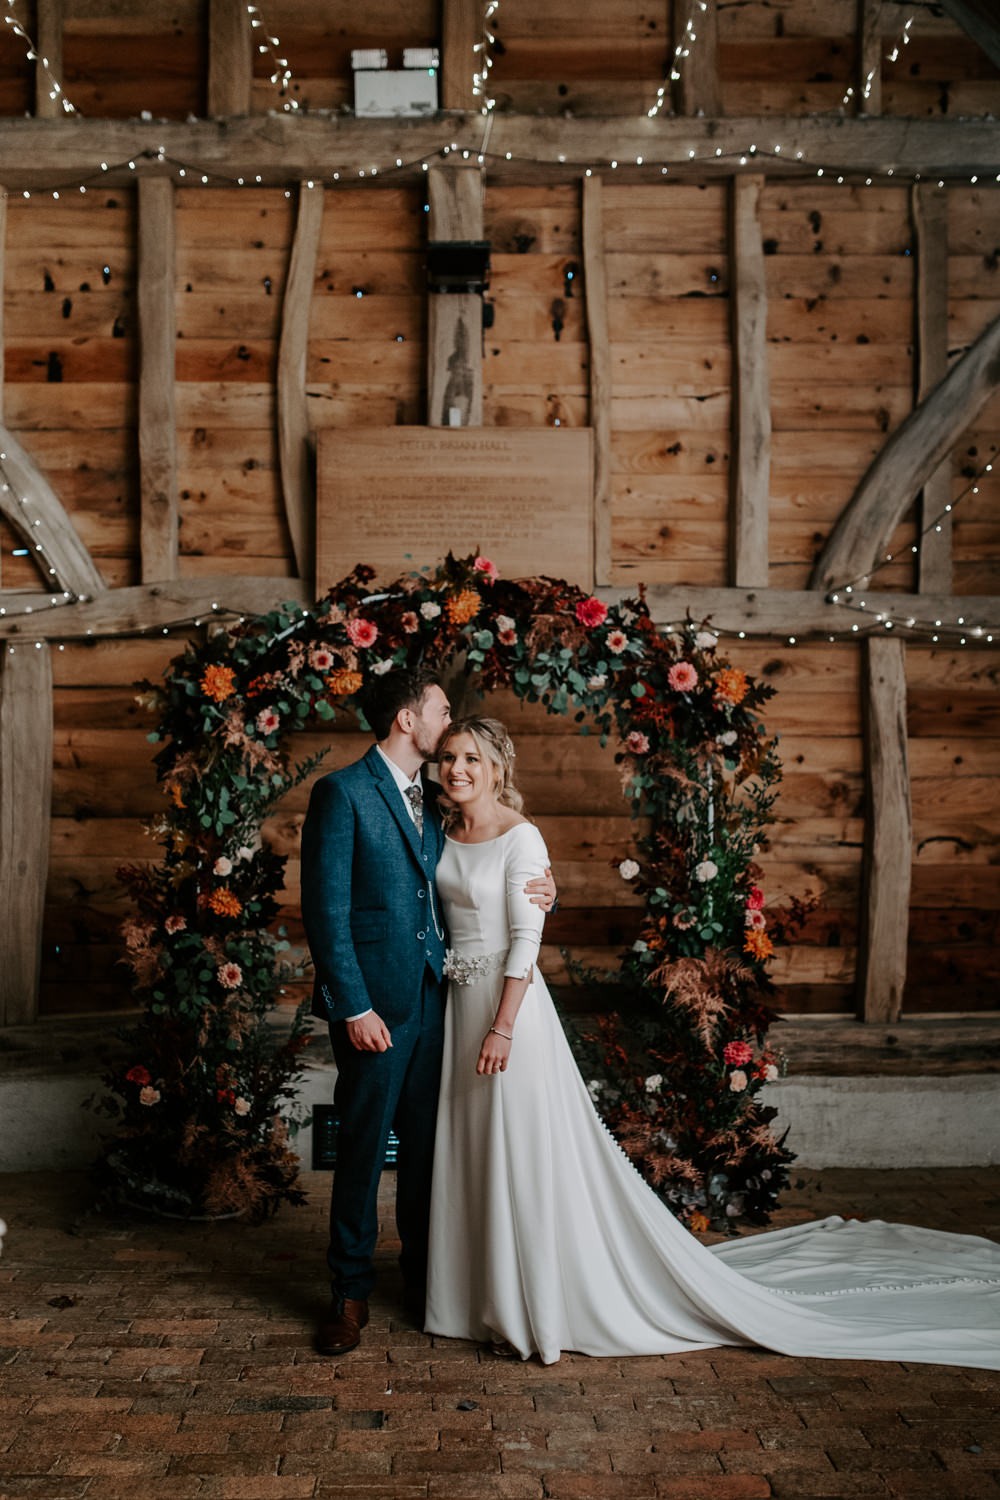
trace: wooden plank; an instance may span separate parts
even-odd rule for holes
[[[173,182],[167,177],[143,177],[138,184],[138,316],[140,347],[139,395],[140,519],[141,570],[143,582],[176,577],[177,567],[178,516],[177,512],[175,390],[175,231]]]
[[[941,0],[942,9],[983,49],[996,65],[1000,67],[1000,29],[994,0]]]
[[[858,38],[857,61],[854,83],[856,113],[867,116],[879,116],[882,112],[882,54],[884,43],[881,31],[883,0],[858,0],[858,15],[857,26]]]
[[[733,178],[730,206],[731,245],[730,264],[732,283],[731,318],[733,359],[732,384],[733,455],[731,462],[730,580],[736,587],[766,587],[769,563],[770,397],[767,328],[768,303],[760,220],[760,207],[765,178],[761,175]]]
[[[947,190],[923,183],[914,185],[911,196],[912,213],[916,247],[916,322],[917,362],[916,399],[922,402],[947,373],[949,352],[948,283],[948,211]],[[951,495],[951,459],[946,459],[927,479],[921,492],[918,512],[921,537],[917,563],[918,591],[945,594],[952,592],[952,517],[944,512]],[[942,530],[932,529],[937,522]]]
[[[35,69],[35,116],[40,119],[62,118],[65,113],[61,100],[63,62],[64,0],[36,0],[36,33],[37,55]]]
[[[576,181],[580,163],[619,160],[629,182],[660,182],[662,164],[677,169],[694,152],[689,171],[698,177],[727,178],[751,141],[762,150],[780,142],[781,157],[767,159],[768,177],[801,174],[801,158],[832,171],[881,173],[890,161],[897,177],[995,172],[1000,126],[988,119],[950,119],[942,130],[940,120],[882,117],[877,119],[728,117],[711,119],[683,117],[544,118],[496,113],[490,141],[490,174],[506,184]],[[444,142],[478,155],[482,141],[481,117],[449,121],[446,134],[438,121],[313,116],[302,114],[194,122],[67,118],[54,133],[46,121],[6,118],[0,136],[0,180],[16,191],[89,178],[97,161],[126,162],[139,150],[164,148],[166,155],[230,176],[261,176],[263,185],[285,185],[310,177],[329,180],[332,171],[400,160],[408,164],[389,184],[423,180],[422,163],[436,157]]]
[[[207,105],[209,117],[249,116],[253,76],[253,56],[250,18],[245,0],[209,0],[208,37],[208,72]]]
[[[830,536],[810,579],[811,587],[828,592],[850,582],[868,577],[884,556],[887,541],[919,490],[1000,384],[1000,318],[994,320],[931,392],[890,437],[861,482]]]
[[[43,913],[48,868],[52,765],[52,672],[49,646],[17,645],[2,654],[0,673],[0,904],[5,930],[4,958],[0,968],[0,1027],[31,1022],[37,1013]]]
[[[437,294],[429,296],[427,345],[428,367],[428,425],[433,426],[481,426],[483,413],[482,325],[482,297],[479,293]],[[447,165],[431,167],[427,174],[429,213],[428,238],[436,242],[482,240],[484,177],[479,167]]]
[[[477,96],[474,92],[473,74],[483,74],[486,53],[481,48],[484,39],[483,0],[441,0],[441,34],[442,38],[440,83],[441,91],[440,106],[443,110],[470,111],[481,110],[485,103],[485,92]]]
[[[47,586],[83,599],[97,597],[105,591],[106,585],[53,488],[12,432],[0,424],[0,460],[9,490],[0,488],[0,511],[32,548]]]
[[[905,649],[903,641],[877,638],[865,642],[863,688],[868,813],[865,836],[861,937],[858,958],[859,1008],[865,1022],[896,1022],[902,1008],[906,969],[912,841],[910,797],[907,756]]]
[[[684,116],[716,117],[721,114],[718,59],[718,26],[716,0],[674,0],[672,71],[680,75],[674,82],[674,102],[677,113]]]
[[[315,487],[310,436],[310,415],[306,388],[309,324],[323,214],[324,190],[310,179],[299,186],[299,205],[288,275],[284,291],[277,377],[277,416],[280,470],[285,511],[297,570],[301,577],[311,577],[313,571],[315,524]]]
[[[604,239],[602,184],[600,176],[583,178],[582,211],[582,239],[589,359],[590,424],[593,430],[594,486],[594,567],[596,584],[602,585],[610,583],[611,551],[611,409],[612,379],[608,318],[607,285]]]
[[[233,574],[195,579],[178,579],[105,591],[88,602],[39,609],[39,594],[22,595],[16,600],[0,594],[0,601],[6,599],[6,612],[0,620],[0,638],[54,639],[67,640],[150,633],[215,614],[225,615],[259,614],[287,601],[305,605],[311,601],[311,587],[299,580],[284,577],[242,576]]]

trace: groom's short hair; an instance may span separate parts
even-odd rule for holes
[[[364,714],[378,741],[386,739],[390,732],[397,714],[404,708],[418,710],[425,694],[431,686],[440,686],[439,676],[430,667],[421,665],[411,668],[398,668],[370,681],[361,703]]]

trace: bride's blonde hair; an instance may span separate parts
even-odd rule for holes
[[[523,805],[523,797],[515,784],[514,775],[515,750],[510,735],[502,722],[494,718],[472,715],[454,722],[449,726],[438,748],[438,757],[442,754],[452,739],[463,733],[471,736],[484,760],[494,770],[494,788],[497,799],[504,806],[520,811]],[[439,800],[446,824],[457,816],[458,808],[443,792]]]

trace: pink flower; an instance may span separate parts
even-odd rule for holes
[[[233,866],[231,861],[225,856],[220,856],[215,861],[213,867],[213,873],[218,876],[222,877],[226,877],[232,872]]]
[[[161,1096],[160,1091],[151,1086],[146,1086],[141,1089],[139,1096],[140,1103],[145,1106],[151,1106],[156,1104],[160,1100]]]
[[[251,1106],[250,1102],[246,1099],[242,1097],[237,1097],[233,1106],[235,1113],[239,1116],[245,1116],[250,1113]]]
[[[473,566],[475,571],[483,573],[491,584],[498,578],[498,570],[495,564],[485,557],[480,555],[475,558]]]
[[[325,672],[331,668],[334,662],[334,655],[327,647],[320,645],[313,645],[309,651],[309,663],[316,671]]]
[[[272,709],[263,709],[256,718],[256,725],[259,732],[266,736],[275,732],[280,727],[280,716]]]
[[[636,755],[648,753],[650,747],[650,743],[648,737],[643,733],[637,730],[633,730],[629,734],[626,740],[626,747],[629,752]]]
[[[755,886],[751,888],[747,897],[746,904],[749,910],[761,910],[765,904],[765,899],[763,891],[759,887]]]
[[[243,978],[241,967],[237,963],[230,961],[218,966],[217,971],[217,977],[221,985],[226,989],[235,989],[241,985]]]
[[[689,911],[681,911],[674,914],[672,921],[674,927],[681,931],[687,931],[695,925],[696,917]]]
[[[668,683],[673,690],[679,692],[690,692],[697,686],[698,680],[697,673],[690,663],[683,661],[673,664],[668,673]]]
[[[360,618],[349,620],[346,627],[348,636],[354,646],[359,648],[363,648],[372,646],[379,635],[378,628],[374,622]]]
[[[185,930],[187,926],[186,920],[183,916],[177,915],[171,915],[166,920],[164,925],[166,932],[170,935],[174,935]]]
[[[747,1042],[740,1040],[733,1040],[726,1045],[723,1052],[723,1058],[726,1064],[732,1066],[743,1067],[752,1060],[752,1048]]]
[[[135,1065],[125,1075],[127,1081],[143,1086],[147,1085],[151,1083],[151,1075],[147,1069],[141,1065]]]
[[[730,1074],[729,1085],[730,1091],[736,1092],[740,1092],[746,1089],[748,1082],[747,1074],[743,1070],[736,1069]]]
[[[498,614],[494,622],[498,641],[502,644],[508,646],[515,644],[517,640],[516,622],[512,617],[502,614]]]
[[[590,596],[578,602],[575,611],[577,621],[586,628],[593,629],[604,623],[608,614],[608,608],[606,604],[595,596]]]
[[[405,633],[414,633],[418,631],[419,627],[419,620],[415,611],[408,611],[401,617],[401,624]]]
[[[745,912],[745,926],[753,930],[762,931],[766,926],[766,919],[762,911],[748,908]]]
[[[515,629],[507,629],[498,631],[497,636],[499,643],[505,646],[511,646],[516,644],[518,638]]]
[[[628,638],[626,634],[620,630],[613,630],[608,633],[606,643],[609,651],[615,654],[620,654],[628,644]]]

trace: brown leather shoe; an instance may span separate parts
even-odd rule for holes
[[[358,1346],[361,1340],[361,1332],[370,1319],[367,1300],[345,1298],[339,1308],[336,1302],[332,1304],[330,1317],[318,1326],[316,1342],[317,1353],[329,1356],[338,1356],[349,1352]]]

